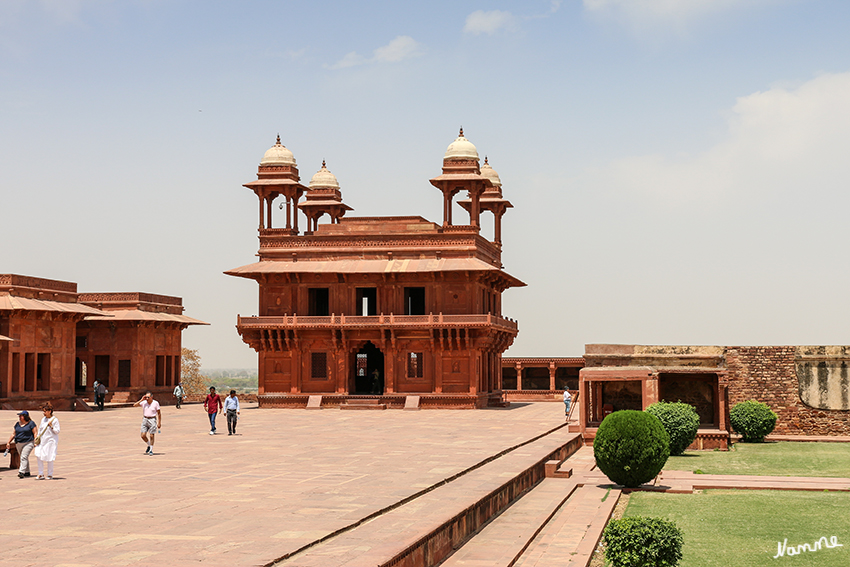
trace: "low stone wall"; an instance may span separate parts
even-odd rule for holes
[[[740,402],[752,399],[766,403],[778,416],[775,434],[786,435],[820,435],[827,436],[850,435],[850,410],[827,410],[813,408],[803,402],[796,367],[805,360],[805,349],[829,347],[763,346],[759,347],[728,347],[726,353],[728,396],[729,409]]]

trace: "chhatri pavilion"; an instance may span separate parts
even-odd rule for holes
[[[441,225],[418,216],[380,217],[350,217],[337,180],[324,163],[306,186],[301,183],[294,154],[278,141],[262,156],[256,180],[244,185],[256,194],[259,204],[259,261],[224,273],[255,280],[259,285],[259,316],[237,317],[237,329],[243,340],[259,354],[259,405],[279,407],[432,407],[477,408],[503,404],[501,357],[517,335],[517,322],[502,315],[502,291],[526,284],[504,271],[501,261],[501,219],[511,203],[503,197],[500,178],[487,160],[481,165],[477,148],[461,133],[448,147],[443,158],[441,175],[429,180],[443,197],[443,220]],[[451,214],[456,195],[463,193],[457,203],[469,213],[468,223],[456,225]],[[480,219],[486,213],[494,215],[494,233],[491,240],[481,234]],[[286,214],[279,227],[272,224],[273,202]],[[306,217],[299,230],[299,212]],[[328,223],[318,223],[325,214],[330,218]]]

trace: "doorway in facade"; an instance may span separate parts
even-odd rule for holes
[[[383,393],[384,389],[384,354],[369,340],[354,356],[355,360],[353,366],[355,375],[353,393],[359,395],[379,395]]]
[[[76,358],[75,363],[75,391],[77,394],[84,393],[87,389],[88,384],[87,369],[86,363],[79,358]]]

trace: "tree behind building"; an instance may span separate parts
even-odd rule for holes
[[[210,380],[201,373],[201,360],[197,350],[192,349],[182,348],[181,353],[181,381],[187,396],[192,396],[203,395],[209,389]]]

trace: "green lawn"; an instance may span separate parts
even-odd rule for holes
[[[683,559],[679,567],[763,567],[847,567],[850,563],[850,494],[845,492],[768,491],[756,490],[708,490],[693,494],[667,494],[644,492],[633,492],[624,515],[661,517],[673,520],[684,533]],[[787,539],[787,546],[797,546],[804,543],[812,544],[823,536],[835,536],[842,546],[776,558],[778,543]]]
[[[791,442],[776,442],[774,443],[736,443],[729,452],[713,451],[686,451],[683,456],[670,457],[664,468],[670,470],[700,471],[706,474],[730,474],[753,475],[850,477],[850,444],[843,443]]]

